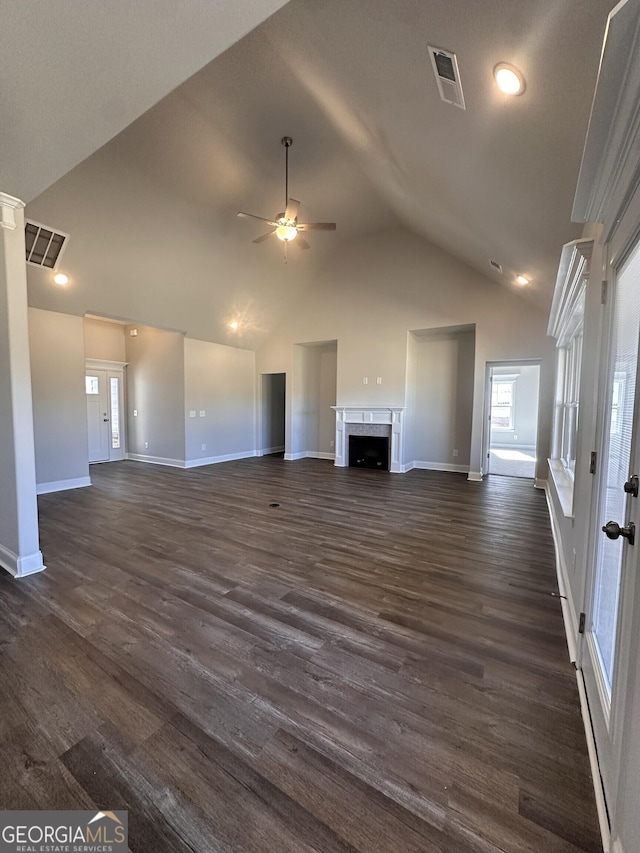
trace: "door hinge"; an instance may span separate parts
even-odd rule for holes
[[[578,633],[580,634],[584,634],[585,632],[586,614],[583,612],[581,612],[579,618],[579,622]]]
[[[590,455],[590,461],[589,474],[595,474],[596,470],[597,458],[597,451],[592,451]]]
[[[603,279],[602,283],[601,300],[601,304],[605,305],[607,303],[608,291],[608,281]]]

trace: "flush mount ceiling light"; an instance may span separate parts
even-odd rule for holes
[[[239,321],[235,320],[231,321],[230,321],[228,325],[229,329],[233,331],[237,331],[239,329],[240,325]]]
[[[520,274],[516,275],[516,280],[519,284],[524,286],[529,284],[530,280],[524,276]]]
[[[507,63],[500,63],[494,67],[494,76],[499,89],[504,93],[510,95],[521,95],[525,90],[526,86],[524,77],[520,71],[512,65]]]
[[[57,285],[64,286],[68,284],[69,280],[68,276],[63,273],[57,273],[53,276],[53,280]]]

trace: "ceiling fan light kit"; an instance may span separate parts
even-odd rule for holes
[[[238,212],[238,216],[244,218],[251,218],[266,222],[274,229],[252,241],[259,244],[274,234],[285,244],[285,261],[286,259],[286,245],[297,238],[296,245],[303,249],[310,248],[309,244],[298,232],[313,230],[336,230],[336,223],[331,222],[323,223],[304,223],[298,222],[299,201],[289,197],[288,157],[290,148],[293,142],[292,137],[286,136],[281,138],[281,143],[285,149],[285,212],[278,213],[273,220],[243,212]]]

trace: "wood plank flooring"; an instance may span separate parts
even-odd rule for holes
[[[553,547],[544,495],[522,480],[498,477],[470,484],[463,475],[423,471],[399,475],[356,469],[336,469],[331,462],[264,457],[186,471],[127,462],[92,467],[93,487],[40,497],[41,542],[48,572],[17,582],[0,571],[0,808],[128,808],[131,851],[326,853],[602,853],[574,671],[567,656],[555,579]]]

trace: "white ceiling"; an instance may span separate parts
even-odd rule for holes
[[[72,233],[64,261],[79,287],[60,308],[39,271],[30,272],[31,304],[79,313],[89,310],[115,313],[105,293],[128,287],[132,294],[142,278],[152,276],[162,296],[181,278],[181,296],[173,326],[205,339],[222,340],[223,318],[204,329],[202,313],[228,310],[230,287],[246,302],[272,307],[264,328],[274,323],[278,305],[287,303],[297,287],[311,285],[314,269],[343,243],[394,225],[408,228],[451,252],[496,282],[511,288],[518,271],[533,279],[525,295],[548,311],[562,244],[581,233],[569,220],[610,0],[354,0],[292,0],[200,71],[28,206],[28,216]],[[290,194],[302,201],[302,220],[336,220],[338,232],[309,234],[310,252],[294,251],[285,269],[276,238],[256,247],[250,241],[267,230],[252,221],[235,219],[239,209],[270,217],[282,210],[284,197],[284,154],[279,139],[291,134]],[[467,108],[464,112],[440,101],[427,52],[428,43],[456,52]],[[75,98],[75,88],[93,94],[98,116],[108,112],[108,104],[129,98],[128,88],[117,75],[101,84],[78,73],[55,102],[59,111]],[[509,99],[495,90],[491,70],[500,61],[512,62],[523,71],[528,84],[524,96]],[[146,75],[148,52],[122,31],[122,54],[135,53],[138,74]],[[111,7],[94,4],[89,19],[113,27]],[[146,317],[133,305],[132,320],[161,323],[151,307]],[[170,55],[177,70],[184,50],[184,39],[178,39]],[[45,74],[44,67],[26,62],[33,83]],[[259,8],[261,18],[280,3],[241,3]],[[146,242],[135,244],[135,224],[143,221]],[[503,265],[504,277],[490,270],[490,257]],[[60,140],[54,135],[39,150],[57,149]],[[33,147],[20,161],[38,160]],[[147,257],[154,232],[157,236],[153,258]],[[201,36],[198,63],[207,47]],[[82,136],[84,149],[94,143]]]
[[[28,202],[137,118],[151,106],[278,9],[287,0],[213,0],[177,3],[172,0],[110,0],[103,2],[80,0],[34,0],[30,2],[0,1],[0,114],[3,120],[0,135],[0,189]]]

